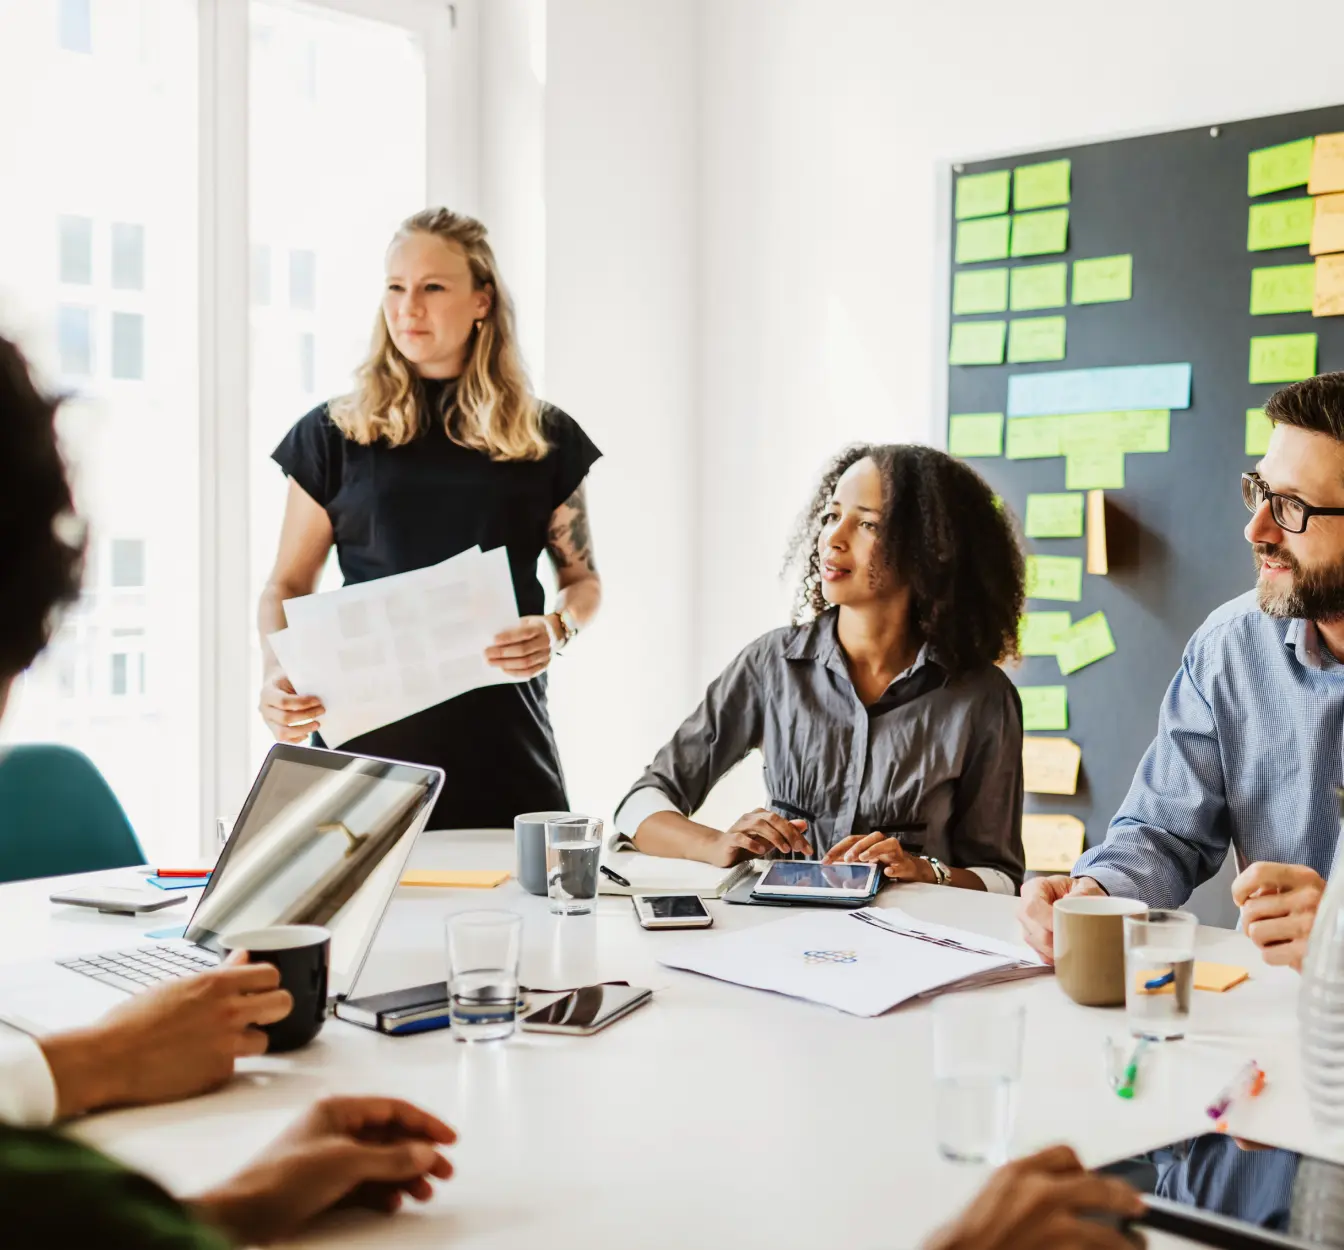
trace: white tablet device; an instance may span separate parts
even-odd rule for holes
[[[825,864],[815,861],[781,861],[772,862],[756,884],[753,893],[757,895],[783,897],[866,898],[874,892],[880,867],[874,863],[863,864],[843,863]]]

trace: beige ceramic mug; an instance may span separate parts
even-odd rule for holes
[[[1092,895],[1070,895],[1056,901],[1053,906],[1055,970],[1058,982],[1075,1002],[1088,1006],[1114,1006],[1125,1002],[1123,916],[1147,909],[1141,900]]]

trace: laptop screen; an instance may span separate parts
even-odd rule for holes
[[[318,924],[332,931],[330,978],[333,993],[348,993],[443,776],[438,770],[313,748],[277,745],[268,756],[186,931],[186,939],[220,952],[220,938],[230,933],[278,924]]]

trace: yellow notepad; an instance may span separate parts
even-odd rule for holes
[[[508,870],[412,870],[405,873],[400,881],[401,886],[451,888],[470,888],[487,889],[496,887],[512,876]]]
[[[1217,992],[1224,992],[1248,979],[1248,970],[1241,967],[1200,961],[1194,963],[1194,989]],[[1149,994],[1174,993],[1174,987],[1169,983],[1155,989],[1146,988],[1145,982],[1160,974],[1156,970],[1152,972],[1139,974],[1137,988],[1140,993]]]

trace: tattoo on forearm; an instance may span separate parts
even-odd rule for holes
[[[574,564],[596,572],[596,566],[591,547],[591,535],[587,512],[584,487],[580,485],[553,518],[547,534],[547,550],[557,570],[562,571]]]

